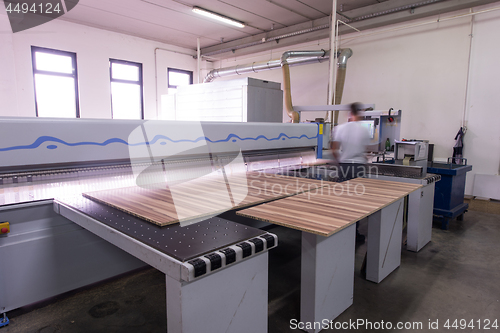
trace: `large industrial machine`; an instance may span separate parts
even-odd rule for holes
[[[6,268],[0,271],[0,314],[8,311],[148,264],[166,274],[168,333],[221,332],[267,332],[267,297],[268,251],[278,245],[277,237],[269,232],[220,217],[223,212],[242,209],[243,216],[259,219],[252,208],[269,203],[271,208],[297,200],[302,204],[290,204],[297,210],[303,203],[311,212],[325,210],[310,217],[294,218],[302,212],[286,215],[287,223],[273,217],[269,222],[302,230],[302,283],[301,318],[307,322],[327,318],[332,320],[352,304],[354,276],[354,223],[363,218],[369,219],[369,234],[367,279],[379,283],[401,264],[401,231],[404,212],[403,198],[421,188],[420,184],[405,184],[360,178],[344,184],[345,189],[362,187],[379,199],[367,206],[364,192],[353,198],[348,194],[336,193],[330,182],[277,175],[325,163],[317,158],[322,145],[322,124],[244,123],[38,119],[5,118],[0,120],[0,222],[4,224],[0,238],[0,255]],[[343,200],[348,200],[364,210],[344,211]],[[210,306],[199,307],[201,293]],[[384,188],[395,188],[389,196],[384,193]],[[328,297],[328,307],[319,306]],[[308,265],[325,261],[328,265]],[[316,200],[326,203],[318,207]],[[391,230],[394,236],[386,237]],[[349,178],[363,177],[356,174]]]
[[[231,177],[249,171],[306,164],[315,161],[318,142],[318,126],[314,124],[231,123],[63,119],[31,119],[1,118],[0,123],[0,219],[2,230],[0,237],[0,255],[3,267],[0,271],[0,314],[149,264],[166,274],[169,332],[246,332],[267,332],[267,251],[277,245],[277,237],[266,232],[219,218],[214,216],[237,205],[238,179]],[[190,225],[192,216],[177,216],[178,225],[157,226],[108,205],[83,197],[82,193],[134,186],[153,188],[166,182],[180,184],[208,176],[224,185],[218,194],[230,199],[217,201],[216,214],[203,214],[197,217],[195,226],[206,231],[201,235]],[[210,298],[212,312],[196,313],[198,298],[193,296],[201,290],[216,292]],[[221,313],[218,303],[232,305],[232,311]],[[240,282],[228,290],[225,281],[229,279]],[[158,179],[158,174],[168,174],[168,179]],[[216,188],[210,188],[210,195],[217,195]],[[187,320],[176,320],[182,313]],[[246,292],[245,302],[238,304]],[[207,320],[216,316],[219,320]]]

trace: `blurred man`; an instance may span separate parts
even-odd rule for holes
[[[332,139],[330,146],[334,159],[336,163],[342,163],[343,172],[347,174],[352,172],[354,177],[358,172],[356,169],[363,166],[358,165],[367,163],[366,155],[367,147],[371,140],[369,130],[358,121],[363,119],[359,112],[363,110],[361,103],[352,103],[348,122],[337,126],[332,129]],[[356,241],[361,243],[365,241],[365,236],[359,233],[359,221],[356,225]],[[351,166],[348,164],[350,163],[354,164]],[[350,166],[352,170],[348,170]]]
[[[332,141],[330,146],[335,160],[339,163],[366,163],[367,161],[365,153],[368,145],[371,141],[368,129],[358,122],[363,118],[359,115],[362,105],[361,103],[352,103],[348,122],[344,124],[334,127],[332,131]]]

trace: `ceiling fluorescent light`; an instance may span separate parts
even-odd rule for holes
[[[192,11],[196,13],[216,20],[235,26],[240,28],[244,28],[245,26],[243,23],[232,19],[213,12],[203,9],[199,7],[193,7]]]

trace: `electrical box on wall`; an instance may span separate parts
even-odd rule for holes
[[[380,152],[385,150],[385,144],[389,138],[389,144],[392,151],[395,141],[400,139],[401,123],[401,112],[396,116],[380,116],[380,129],[379,148]]]
[[[162,113],[160,118],[165,120],[206,121],[249,122],[282,122],[283,106],[283,92],[279,83],[249,78],[242,78],[233,80],[219,81],[178,87],[175,95],[162,96]]]

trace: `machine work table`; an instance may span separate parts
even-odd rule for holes
[[[239,215],[269,222],[302,231],[301,278],[301,303],[300,316],[301,322],[320,322],[334,319],[353,304],[355,245],[355,223],[363,218],[368,218],[368,233],[366,278],[376,283],[380,282],[400,265],[403,217],[404,213],[404,197],[419,189],[422,185],[359,178],[341,183],[332,183],[327,187],[322,187],[316,190],[235,212]],[[320,329],[311,329],[307,332],[317,333]]]
[[[108,244],[113,245],[143,262],[165,273],[167,286],[167,312],[168,332],[239,332],[267,331],[267,299],[268,251],[277,245],[277,237],[263,231],[218,218],[200,215],[195,207],[206,205],[206,201],[192,199],[204,197],[216,204],[219,199],[214,193],[214,187],[221,183],[226,188],[226,183],[220,180],[196,180],[178,185],[187,191],[183,193],[190,207],[202,220],[186,226],[181,225],[176,215],[158,211],[159,208],[176,211],[177,206],[171,197],[158,199],[157,192],[170,190],[150,189],[129,186],[134,183],[131,175],[118,174],[105,177],[85,177],[56,182],[39,182],[3,185],[1,194],[3,211],[11,215],[14,222],[19,208],[54,206],[55,214],[96,235]],[[292,195],[320,187],[325,183],[314,180],[303,180],[291,177],[270,175],[255,172],[231,177],[230,182],[233,198],[242,194],[241,207]],[[12,289],[3,299],[8,302],[4,308],[17,307],[10,299],[22,299],[26,304],[63,291],[68,286],[60,283],[52,289],[45,289],[47,294],[26,293],[26,288]],[[130,207],[117,209],[114,205],[82,196],[84,190],[95,195],[117,193],[114,198],[121,198]],[[213,312],[207,311],[197,300],[200,293],[212,300]],[[206,213],[217,215],[216,206],[208,205]],[[164,226],[159,225],[157,217],[166,218],[168,224]],[[4,245],[10,248],[10,240],[14,241],[17,236],[14,232]],[[234,310],[222,312],[218,309],[229,305]],[[144,215],[144,212],[155,212],[155,216]],[[142,194],[141,198],[133,197],[134,192]],[[17,297],[21,292],[27,299]],[[232,285],[227,281],[240,281]],[[215,322],[209,318],[219,318]],[[142,211],[136,208],[145,206]],[[195,192],[195,198],[189,196]]]
[[[416,184],[410,184],[361,178],[357,178],[346,182],[336,183],[308,192],[238,211],[238,215],[256,219],[327,237],[343,229],[401,199],[423,186]]]
[[[123,211],[82,196],[81,191],[99,188],[121,192],[116,186],[130,185],[130,179],[119,175],[111,177],[77,179],[64,182],[23,184],[10,184],[2,187],[3,215],[17,212],[19,208],[53,206],[57,215],[63,217],[162,272],[166,274],[168,332],[196,333],[201,331],[212,332],[239,332],[267,331],[268,250],[278,245],[276,236],[257,229],[214,217],[205,219],[189,226],[183,226],[171,220],[169,225],[162,227]],[[295,194],[303,185],[311,183],[318,184],[318,181],[298,182],[293,178],[286,179],[255,175],[247,180],[253,184],[248,189],[250,195],[244,197],[247,203],[266,201],[285,194],[275,189],[279,185],[288,186],[290,193]],[[27,303],[42,299],[50,294],[27,293],[26,286],[19,286],[19,290],[13,289],[3,297],[4,309],[16,307],[14,299],[22,300]],[[211,301],[210,311],[197,300],[200,294]],[[64,284],[60,284],[53,290],[46,288],[45,292],[57,294],[66,288]],[[144,199],[155,195],[155,190],[135,188],[145,194]],[[205,189],[208,196],[214,185],[198,183],[198,189]],[[243,188],[247,178],[241,176],[240,186],[233,186],[234,192]],[[10,241],[19,237],[14,232],[4,245],[9,247]],[[121,193],[126,202],[137,202],[136,198],[127,197]],[[174,208],[173,203],[163,202],[160,206]],[[197,202],[190,202],[191,207],[196,206]],[[240,281],[234,285],[228,281]],[[231,311],[219,311],[224,307]],[[19,292],[25,296],[18,298]],[[261,194],[252,196],[252,192]],[[16,217],[12,215],[13,222]]]
[[[184,227],[177,224],[161,227],[152,224],[108,206],[80,197],[54,201],[54,208],[57,213],[166,274],[168,333],[215,332],[250,332],[257,327],[262,332],[267,331],[268,250],[277,246],[278,241],[276,236],[260,230],[215,217]],[[207,302],[200,302],[199,295]],[[231,285],[229,281],[239,281]],[[229,311],[220,311],[225,307]]]

